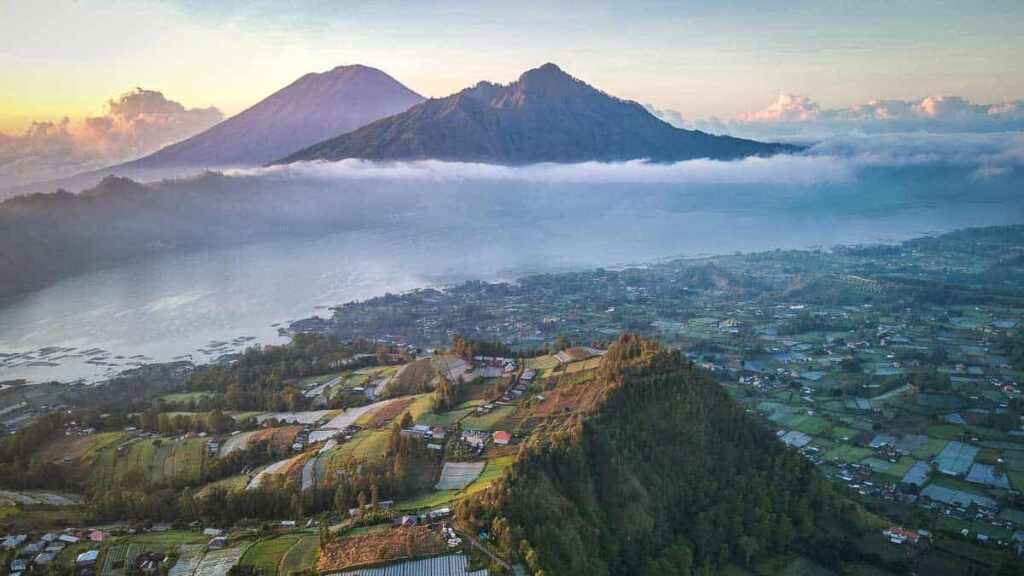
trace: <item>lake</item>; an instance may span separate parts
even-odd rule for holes
[[[256,343],[280,342],[277,326],[299,318],[330,313],[322,307],[425,286],[442,286],[468,279],[509,280],[528,273],[641,263],[667,258],[898,240],[971,226],[1024,222],[1024,206],[1017,191],[960,181],[959,186],[973,185],[971,194],[955,194],[954,184],[923,183],[912,174],[864,174],[852,182],[786,185],[560,184],[481,182],[431,183],[429,196],[407,191],[417,183],[387,184],[394,213],[359,227],[316,237],[298,236],[230,247],[164,255],[63,279],[43,289],[0,302],[0,353],[25,355],[5,358],[0,379],[100,379],[133,364],[186,356],[198,362]]]

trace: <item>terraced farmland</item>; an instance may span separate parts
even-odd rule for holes
[[[110,446],[103,450],[95,460],[92,469],[93,482],[114,482],[130,474],[138,474],[146,481],[154,485],[161,484],[171,485],[197,482],[201,477],[205,439],[193,438],[185,440],[155,439],[138,440],[123,445],[120,449]]]
[[[263,575],[271,575],[278,574],[278,568],[284,556],[301,538],[303,534],[287,534],[260,540],[250,545],[238,563],[244,566],[253,566]]]

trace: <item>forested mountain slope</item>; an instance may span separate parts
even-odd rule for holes
[[[833,489],[802,457],[788,450],[738,406],[725,391],[674,353],[638,336],[626,335],[610,348],[593,386],[605,386],[604,400],[593,414],[529,444],[510,474],[484,494],[460,507],[462,520],[492,531],[492,536],[510,557],[523,559],[537,574],[646,575],[709,573],[728,565],[745,567],[779,553],[798,553],[830,566],[857,554],[850,541],[868,520],[847,498]]]

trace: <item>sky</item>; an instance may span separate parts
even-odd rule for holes
[[[999,102],[1024,98],[1024,1],[979,2],[713,2],[411,2],[134,0],[0,0],[0,132],[19,133],[36,121],[104,115],[107,101],[137,87],[158,91],[188,109],[216,108],[226,115],[234,114],[307,72],[327,70],[341,64],[361,63],[381,68],[424,96],[445,96],[482,79],[509,82],[527,69],[552,60],[570,73],[610,93],[681,113],[685,118],[734,117],[764,108],[782,93],[809,95],[823,107],[840,108],[875,99],[918,99],[935,94],[954,94],[974,102]]]

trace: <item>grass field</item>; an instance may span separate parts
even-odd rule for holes
[[[107,432],[83,436],[75,436],[62,438],[56,441],[47,443],[44,448],[35,454],[35,459],[40,462],[50,462],[59,461],[68,456],[81,460],[88,460],[95,457],[99,451],[124,437],[124,432]]]
[[[842,459],[851,462],[855,462],[871,455],[872,451],[868,449],[847,445],[843,445],[827,452],[824,457],[830,460]]]
[[[155,439],[142,440],[129,444],[124,452],[120,453],[112,447],[102,450],[94,460],[92,471],[94,482],[114,482],[130,474],[139,474],[147,481],[154,485],[197,482],[200,478],[205,440],[199,437],[185,440]]]
[[[293,572],[311,570],[315,568],[319,552],[319,539],[317,535],[307,534],[301,537],[285,554],[280,564],[280,574],[285,575],[289,574]]]
[[[192,402],[198,402],[206,397],[211,397],[215,394],[211,392],[183,392],[171,393],[163,396],[162,399],[169,404],[188,404]]]
[[[582,371],[593,370],[600,366],[601,361],[601,357],[594,357],[586,360],[569,364],[565,369],[564,374],[573,374]]]
[[[250,480],[247,475],[238,474],[213,482],[207,483],[198,491],[197,496],[201,497],[205,495],[211,490],[215,488],[223,488],[227,490],[240,490],[245,488]]]
[[[134,543],[149,547],[155,546],[165,550],[178,546],[188,544],[201,544],[206,542],[206,538],[199,532],[188,531],[184,530],[171,530],[162,532],[148,532],[126,537],[117,541],[119,542]]]
[[[295,533],[296,534],[288,534],[260,540],[254,543],[247,548],[240,561],[240,565],[250,565],[255,567],[258,572],[266,576],[278,574],[278,568],[284,556],[299,540],[304,535]]]
[[[930,439],[918,448],[912,451],[911,453],[915,458],[922,459],[926,459],[936,456],[946,446],[947,442],[946,440],[938,439]]]
[[[459,492],[456,490],[447,490],[427,493],[407,501],[397,504],[395,508],[400,511],[410,511],[431,508],[435,508],[453,501],[459,498]]]
[[[481,416],[469,415],[462,420],[462,427],[477,430],[494,430],[499,428],[503,421],[507,419],[515,410],[515,406],[502,406],[496,408],[489,414]]]
[[[885,473],[898,479],[901,479],[918,460],[908,457],[903,457],[897,463],[892,465]]]
[[[538,357],[525,359],[525,367],[536,370],[543,370],[555,368],[559,363],[557,359],[552,355],[547,355]]]
[[[475,494],[487,488],[497,480],[508,466],[514,462],[516,456],[502,456],[488,460],[484,469],[474,481],[461,490],[444,490],[427,493],[410,500],[397,504],[396,509],[400,511],[409,511],[434,508],[444,505],[469,495]]]
[[[371,430],[365,430],[356,434],[352,439],[341,444],[333,450],[320,456],[315,466],[317,482],[329,482],[330,471],[341,466],[347,461],[352,460],[357,461],[380,460],[385,456],[390,437],[390,432],[386,430],[379,431]]]
[[[455,422],[466,416],[474,411],[474,407],[447,411],[439,414],[430,412],[422,415],[414,420],[414,423],[431,426],[442,426],[446,427],[451,425]]]
[[[481,491],[487,488],[500,478],[505,469],[512,465],[515,460],[516,456],[503,456],[489,459],[484,469],[474,482],[467,486],[463,491],[465,495],[471,495]]]

